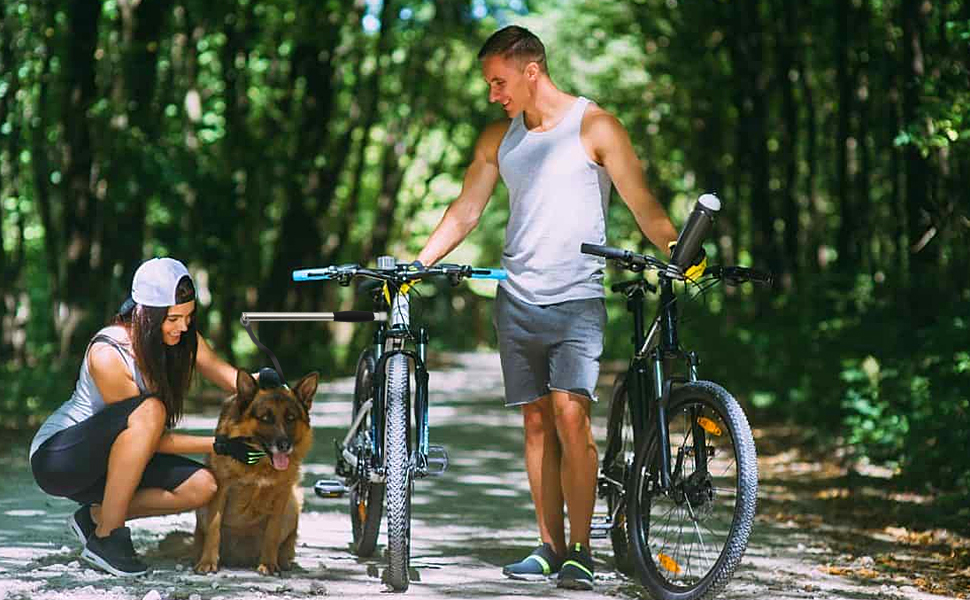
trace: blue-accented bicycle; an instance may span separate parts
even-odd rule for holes
[[[387,514],[387,545],[388,565],[384,581],[395,591],[405,591],[409,586],[411,502],[415,479],[440,474],[447,468],[447,453],[443,447],[430,444],[428,409],[429,376],[426,363],[429,335],[426,328],[412,324],[410,290],[424,280],[444,277],[454,286],[466,279],[505,279],[504,270],[477,268],[466,265],[447,264],[425,267],[417,263],[398,263],[394,257],[381,256],[375,268],[354,264],[297,270],[292,273],[293,281],[333,280],[346,287],[354,278],[366,278],[384,284],[371,287],[377,311],[387,311],[388,320],[379,322],[370,345],[362,351],[357,364],[351,424],[343,439],[336,442],[337,457],[336,474],[344,480],[321,480],[313,487],[319,496],[333,498],[349,494],[354,553],[361,557],[370,557],[376,548],[383,508]],[[412,375],[414,382],[413,397],[411,391]]]

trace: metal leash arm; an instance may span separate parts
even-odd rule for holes
[[[240,322],[246,330],[254,344],[271,358],[277,373],[285,384],[286,378],[274,353],[259,341],[252,329],[251,323],[258,321],[325,321],[348,322],[365,322],[381,320],[386,320],[387,316],[386,312],[350,311],[340,311],[336,312],[310,313],[242,313]]]

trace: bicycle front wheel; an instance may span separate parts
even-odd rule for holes
[[[384,484],[370,481],[370,468],[357,468],[347,480],[347,486],[350,490],[349,498],[350,502],[349,510],[352,526],[353,541],[351,550],[358,556],[368,558],[374,553],[379,535],[382,515],[384,495]],[[357,365],[351,423],[355,420],[367,401],[373,399],[373,375],[376,363],[373,349],[368,349],[362,352]],[[350,445],[351,452],[355,454],[359,460],[370,461],[372,454],[370,450],[373,444],[372,429],[374,414],[372,410],[362,421]]]
[[[722,387],[711,382],[701,381],[687,384],[672,392],[667,413],[670,445],[671,484],[669,490],[661,490],[659,476],[659,446],[655,427],[641,444],[634,462],[628,488],[628,531],[634,564],[641,582],[657,600],[709,600],[721,591],[734,573],[746,548],[754,517],[757,491],[757,467],[755,446],[746,417],[735,399]]]
[[[385,437],[386,495],[388,554],[387,584],[396,591],[405,591],[409,585],[409,571],[411,523],[411,498],[413,483],[410,461],[409,418],[408,408],[410,397],[410,378],[408,358],[401,353],[390,357],[387,363],[386,396],[387,410]]]

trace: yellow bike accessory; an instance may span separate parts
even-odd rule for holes
[[[410,289],[419,281],[417,280],[412,280],[408,282],[403,284],[402,284],[398,291],[399,294],[407,294]],[[389,306],[392,302],[389,287],[387,282],[384,282],[383,287],[383,294],[386,301]]]
[[[670,572],[675,574],[679,573],[681,569],[678,563],[674,559],[667,555],[662,553],[658,553],[658,561],[663,569]]]
[[[708,433],[716,436],[720,436],[722,432],[719,426],[715,422],[710,419],[706,417],[698,417],[697,421],[700,426]]]
[[[707,266],[706,253],[702,247],[694,260],[693,264],[686,269],[684,274],[686,280],[694,282],[698,281],[703,275]],[[672,256],[673,250],[677,243],[676,241],[671,241],[668,245],[669,254]]]

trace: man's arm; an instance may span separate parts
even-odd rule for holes
[[[451,202],[417,258],[422,264],[429,266],[434,264],[453,250],[477,225],[480,217],[491,196],[499,177],[498,160],[498,148],[509,124],[507,121],[490,124],[482,133],[476,143],[473,159],[466,171],[460,195]]]
[[[632,212],[641,231],[658,248],[667,254],[669,243],[677,239],[677,232],[663,208],[647,186],[642,166],[634,150],[628,134],[620,122],[612,115],[597,107],[591,107],[585,116],[582,125],[582,136],[584,145],[594,161],[605,167],[621,197]]]

